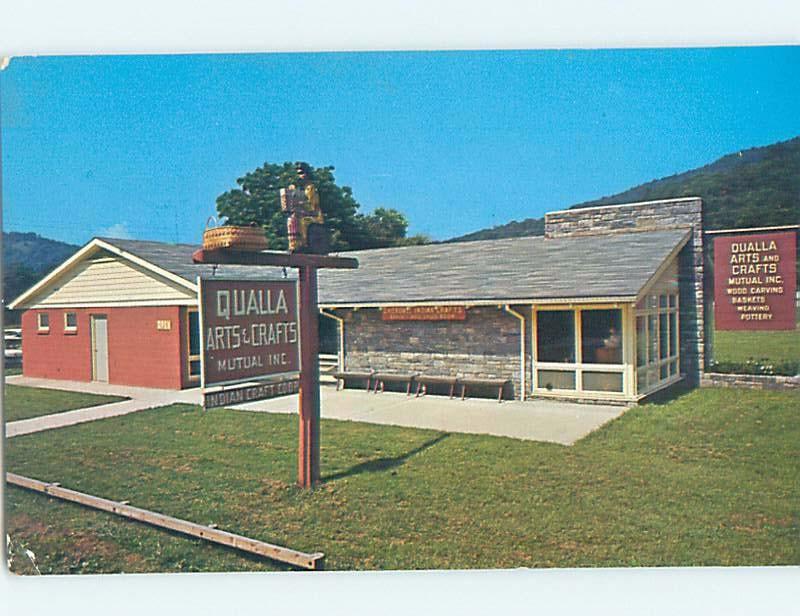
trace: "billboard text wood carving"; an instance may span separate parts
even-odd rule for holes
[[[292,281],[255,281],[201,280],[203,366],[204,386],[236,383],[251,379],[297,372],[299,368],[298,342],[300,333],[298,324],[296,283]]]
[[[796,239],[794,231],[741,235],[714,238],[715,327],[719,330],[793,330],[795,325],[796,261]]]

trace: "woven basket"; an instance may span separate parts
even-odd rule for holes
[[[241,251],[261,251],[267,249],[267,241],[262,228],[258,226],[244,226],[225,225],[214,227],[207,227],[203,234],[203,250],[231,249]]]

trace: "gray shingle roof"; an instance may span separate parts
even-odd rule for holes
[[[359,259],[359,268],[355,270],[321,270],[319,274],[319,300],[321,304],[362,304],[390,302],[512,300],[635,296],[688,233],[685,229],[550,239],[531,237],[356,251],[344,253]],[[193,283],[197,276],[212,277],[213,266],[193,264],[190,256],[197,246],[144,241],[101,238],[108,243],[142,258]],[[229,278],[282,278],[282,268],[220,265],[215,275]],[[294,272],[289,268],[289,277],[294,278]]]
[[[530,237],[359,251],[346,254],[359,258],[358,270],[322,270],[319,276],[319,301],[324,304],[341,304],[415,301],[545,299],[593,297],[623,297],[636,295],[669,255],[687,235],[687,229],[550,239]]]

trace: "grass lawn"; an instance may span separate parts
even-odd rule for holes
[[[714,331],[714,359],[721,362],[744,362],[750,359],[760,360],[764,359],[773,362],[800,360],[800,328],[793,331]]]
[[[67,391],[37,388],[6,384],[3,402],[3,417],[6,422],[14,421],[87,407],[125,400],[125,397],[89,394]]]
[[[297,417],[221,410],[202,413],[195,406],[177,405],[8,440],[6,451],[7,470],[110,498],[305,551],[324,551],[328,569],[365,569],[800,564],[800,394],[720,390],[696,390],[665,403],[637,407],[571,447],[487,436],[465,435],[328,420],[321,423],[323,484],[311,494],[295,487]],[[274,563],[7,486],[7,531],[16,545],[33,550],[43,573],[262,570],[281,569]]]

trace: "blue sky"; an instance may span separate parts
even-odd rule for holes
[[[403,211],[411,222],[409,231],[443,239],[493,225],[531,217],[705,164],[730,152],[800,135],[800,47],[714,49],[359,53],[15,58],[0,75],[4,230],[27,231],[78,244],[101,234],[197,243],[207,217],[215,212],[215,198],[264,161],[306,160],[317,166],[334,165],[338,183],[351,186],[365,213],[381,205]]]

